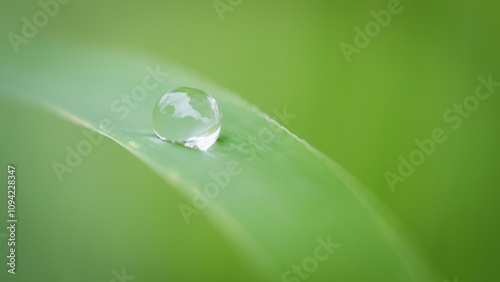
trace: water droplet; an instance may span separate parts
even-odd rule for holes
[[[206,93],[197,89],[186,87],[182,87],[171,90],[162,96],[155,105],[153,112],[153,125],[156,135],[163,140],[202,150],[208,149],[211,145],[215,143],[220,133],[222,119],[222,115],[215,99]]]

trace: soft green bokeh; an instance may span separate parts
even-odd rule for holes
[[[403,9],[360,54],[353,55],[351,64],[347,62],[339,46],[342,41],[352,44],[356,26],[362,27],[373,18],[369,11],[386,9],[388,1],[244,1],[221,21],[210,1],[71,1],[25,45],[21,45],[19,55],[14,53],[7,37],[8,32],[20,33],[23,16],[30,17],[41,8],[33,1],[15,2],[2,0],[0,12],[1,23],[0,65],[5,58],[23,57],[23,48],[36,49],[39,43],[53,37],[84,46],[100,46],[117,50],[129,50],[174,60],[236,92],[267,113],[286,106],[289,112],[298,116],[286,127],[338,162],[363,182],[393,210],[420,241],[450,281],[456,276],[461,281],[492,281],[500,279],[500,251],[498,217],[500,210],[498,203],[500,196],[498,172],[500,166],[499,89],[455,130],[441,118],[446,111],[473,94],[478,83],[477,77],[492,74],[494,79],[500,81],[500,38],[498,34],[500,3],[496,1],[401,1]],[[413,140],[429,138],[434,128],[445,128],[448,138],[404,183],[397,184],[395,193],[391,191],[384,178],[384,172],[397,170],[399,154],[406,157],[417,148]],[[37,138],[26,132],[12,140],[7,132],[2,135],[2,161],[9,147],[21,148],[18,138]],[[53,177],[50,171],[40,172],[39,177]],[[51,133],[67,139],[73,135]],[[15,76],[31,79],[21,72]],[[132,70],[140,77],[142,70]],[[61,142],[62,149],[67,142]]]

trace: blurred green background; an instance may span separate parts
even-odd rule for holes
[[[172,60],[232,90],[268,114],[284,107],[297,117],[286,127],[343,166],[360,180],[392,209],[416,236],[450,281],[455,277],[460,281],[500,281],[500,228],[498,221],[500,214],[500,183],[498,176],[500,165],[500,88],[463,122],[460,128],[453,130],[442,118],[444,112],[474,93],[478,82],[477,77],[492,74],[493,80],[500,81],[500,17],[500,1],[401,1],[402,12],[392,16],[391,22],[358,54],[352,54],[352,62],[348,63],[339,45],[343,42],[353,44],[355,26],[362,28],[374,18],[369,11],[387,9],[388,1],[242,1],[220,17],[212,1],[115,1],[72,1],[60,7],[61,11],[26,44],[21,44],[19,54],[15,54],[7,36],[9,32],[21,33],[22,17],[30,17],[41,8],[36,1],[17,2],[2,0],[0,6],[1,62],[5,57],[23,56],[23,48],[34,48],[45,38],[56,38],[77,44],[137,52]],[[383,176],[386,171],[397,172],[399,154],[406,157],[417,148],[413,141],[431,137],[432,130],[439,127],[446,130],[448,138],[404,183],[398,183],[393,193]],[[6,123],[13,106],[4,106],[2,133],[2,163],[21,159],[19,146],[8,136],[20,129]],[[78,129],[62,135],[70,140],[80,140]],[[62,148],[69,140],[58,145],[51,144],[48,148]],[[30,133],[15,134],[19,139]]]

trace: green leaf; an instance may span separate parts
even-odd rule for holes
[[[52,42],[47,44],[30,45],[18,56],[7,58],[0,68],[0,90],[3,97],[15,97],[34,104],[108,137],[131,153],[164,180],[169,185],[161,185],[147,172],[137,173],[125,163],[134,161],[120,153],[98,151],[103,160],[117,165],[121,185],[107,181],[105,186],[90,187],[88,191],[104,194],[105,199],[112,199],[108,191],[119,191],[142,200],[140,207],[123,207],[121,203],[110,202],[108,208],[123,211],[119,213],[108,212],[100,201],[82,191],[61,193],[62,201],[47,197],[43,205],[54,206],[53,210],[81,220],[92,219],[98,221],[102,233],[113,232],[111,228],[127,228],[109,222],[119,220],[132,225],[138,222],[135,216],[144,219],[147,232],[132,228],[118,239],[127,243],[119,246],[111,242],[116,234],[101,237],[92,235],[87,243],[98,248],[92,252],[79,249],[90,258],[95,255],[104,257],[94,262],[82,259],[83,264],[71,267],[71,273],[80,273],[81,282],[95,277],[87,269],[99,268],[98,263],[123,254],[137,281],[146,281],[145,277],[171,277],[176,268],[193,269],[183,278],[177,274],[175,281],[205,281],[209,270],[202,265],[205,260],[219,259],[227,264],[210,274],[212,281],[228,279],[228,273],[237,281],[395,281],[441,281],[432,263],[392,214],[344,169],[282,126],[294,122],[295,117],[281,105],[273,111],[273,119],[233,93],[163,58],[150,58],[136,54]],[[207,92],[216,99],[223,113],[223,123],[220,138],[208,151],[204,152],[161,141],[153,134],[151,117],[154,103],[165,91],[182,86],[195,87]],[[39,275],[46,276],[60,268],[70,268],[69,261],[46,262]],[[54,229],[68,234],[65,245],[78,244],[77,233],[65,229],[66,222],[54,222]],[[72,127],[47,119],[58,126],[50,126],[52,138],[61,138]],[[114,171],[108,167],[103,173],[86,169],[93,184]],[[155,72],[157,83],[144,94],[140,94],[145,78]],[[34,123],[41,114],[25,105],[21,106]],[[64,185],[69,185],[74,173],[59,173]],[[147,185],[139,187],[131,184],[145,178],[144,182],[160,186],[159,190]],[[55,250],[58,257],[71,256],[71,248]],[[137,242],[140,249],[127,245],[140,237],[147,242]],[[166,229],[176,230],[170,238],[160,236]],[[88,205],[78,204],[77,196],[83,198]],[[97,216],[92,214],[96,208],[104,214]],[[34,222],[37,215],[24,214]],[[196,243],[206,233],[204,244]],[[36,250],[24,250],[25,257]],[[85,227],[71,222],[77,230]],[[64,155],[57,159],[65,166]],[[50,241],[54,231],[44,237]],[[33,232],[40,231],[43,227],[33,227]],[[165,240],[171,242],[162,249]],[[129,204],[134,200],[125,196]],[[137,195],[137,189],[146,195]],[[178,253],[172,253],[176,244]],[[120,273],[121,264],[115,268]],[[33,199],[34,205],[42,205]]]

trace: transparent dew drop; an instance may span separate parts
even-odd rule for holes
[[[222,114],[215,99],[206,93],[197,89],[186,87],[182,87],[171,90],[162,96],[155,105],[153,112],[153,125],[155,133],[160,139],[174,143],[181,144],[187,147],[206,150],[215,143],[220,133],[222,120]]]

